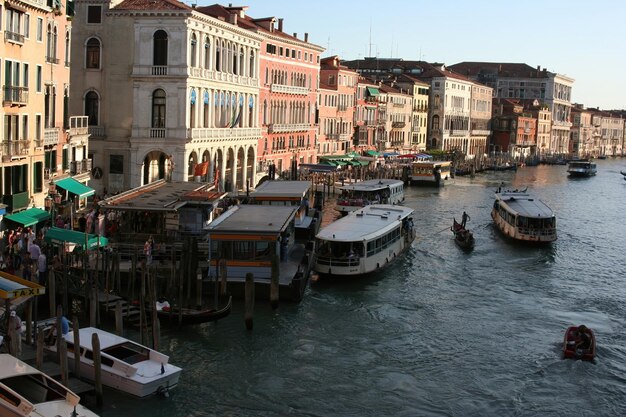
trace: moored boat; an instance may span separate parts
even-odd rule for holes
[[[454,236],[455,243],[461,248],[467,250],[472,249],[475,244],[475,240],[472,232],[464,227],[453,218],[453,226],[451,226],[451,231],[453,232]]]
[[[158,317],[173,324],[184,324],[182,325],[198,324],[215,321],[223,318],[229,315],[232,307],[232,296],[229,296],[226,303],[216,308],[205,308],[201,309],[181,308],[177,306],[171,306],[162,302],[158,302],[156,307]]]
[[[422,185],[443,186],[445,181],[451,178],[452,163],[449,161],[415,161],[411,163],[410,182],[411,184]]]
[[[568,167],[567,171],[570,177],[589,177],[597,174],[597,168],[596,164],[588,160],[572,160],[568,162]]]
[[[504,191],[495,193],[496,196],[491,214],[493,220],[497,228],[506,236],[517,241],[529,243],[548,243],[557,240],[556,221],[556,217],[553,211],[547,204],[525,192]]]
[[[564,335],[563,350],[564,358],[579,359],[589,361],[593,360],[595,358],[596,350],[596,340],[593,330],[583,325],[579,326],[572,326],[568,327]]]
[[[404,200],[404,184],[402,180],[386,179],[376,179],[363,181],[341,187],[342,194],[337,198],[336,209],[344,215],[357,210],[369,204],[401,204]]]
[[[92,417],[98,416],[80,404],[80,397],[71,390],[42,372],[9,354],[0,354],[0,415],[4,417],[55,417],[59,416]]]
[[[156,394],[165,394],[178,384],[182,369],[169,363],[169,357],[161,353],[133,341],[97,328],[89,327],[79,329],[80,347],[80,374],[93,382],[95,374],[92,345],[92,335],[97,333],[100,343],[102,384],[138,397],[144,397]],[[73,371],[74,364],[74,332],[70,331],[63,336],[67,344],[68,364]],[[47,347],[51,352],[56,352],[56,343]]]
[[[411,216],[414,211],[412,208],[394,205],[381,205],[376,204],[366,206],[324,227],[316,236],[316,248],[314,260],[314,270],[322,275],[343,276],[352,276],[365,274],[384,267],[406,251],[410,246],[415,237],[415,233]]]

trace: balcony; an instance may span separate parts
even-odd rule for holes
[[[54,146],[58,144],[59,143],[60,129],[58,128],[45,128],[44,131],[44,136],[43,145],[46,146]]]
[[[338,107],[337,105],[337,110],[340,111],[347,111],[348,107],[347,105],[339,105]]]
[[[400,108],[405,107],[405,104],[399,103],[393,103],[393,107],[396,108]]]
[[[19,140],[15,141],[5,141],[1,142],[1,148],[2,160],[6,162],[10,161],[12,159],[28,156],[29,153],[30,141],[26,140]]]
[[[60,63],[59,62],[59,59],[55,57],[47,56],[46,55],[45,59],[47,63],[56,64]]]
[[[187,138],[191,138],[193,140],[200,140],[205,139],[209,140],[230,139],[259,139],[261,136],[261,128],[192,128],[187,130]]]
[[[24,35],[14,32],[6,30],[5,30],[4,34],[5,40],[11,42],[21,44],[23,44],[25,39]]]
[[[371,103],[375,104],[379,102],[378,101],[377,97],[373,96],[369,96],[365,98],[365,102],[367,103]]]
[[[392,122],[392,128],[403,128],[407,125],[406,124],[405,122]]]
[[[326,134],[327,141],[328,140],[336,140],[336,141],[340,140],[340,135],[336,133],[328,133],[330,134]]]
[[[309,94],[309,90],[307,87],[291,86],[279,84],[271,84],[270,88],[270,92],[275,93],[297,94],[301,95],[305,95]]]
[[[150,128],[149,131],[149,137],[152,138],[165,138],[167,133],[167,132],[166,128]]]
[[[4,92],[3,105],[16,105],[23,106],[27,104],[29,96],[29,91],[28,87],[24,87],[10,86],[4,85]]]
[[[313,127],[307,123],[301,123],[299,124],[272,124],[268,125],[268,132],[271,133],[298,132],[307,131]]]
[[[80,161],[71,161],[70,164],[70,174],[72,175],[76,175],[84,173],[90,173],[92,169],[92,159],[84,159]]]
[[[490,132],[492,131],[488,130],[472,129],[470,133],[472,137],[473,136],[488,136],[492,133]]]
[[[91,138],[102,138],[106,137],[105,134],[105,128],[100,126],[88,126],[88,134],[89,134]]]
[[[166,66],[158,66],[156,65],[151,67],[151,75],[158,76],[164,76],[168,75],[168,67]]]

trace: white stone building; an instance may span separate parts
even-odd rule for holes
[[[76,0],[72,39],[72,82],[70,108],[72,112],[89,116],[90,150],[94,167],[100,168],[101,177],[91,182],[96,189],[112,192],[125,190],[165,178],[177,180],[215,180],[224,190],[244,189],[248,179],[255,177],[257,149],[261,131],[258,125],[259,61],[260,35],[239,27],[235,15],[231,21],[214,18],[175,0],[126,0],[121,2],[105,0]]]

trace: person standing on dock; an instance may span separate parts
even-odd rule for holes
[[[464,229],[467,221],[471,220],[470,216],[464,211],[462,215],[462,220],[461,225]]]

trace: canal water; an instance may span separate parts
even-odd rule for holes
[[[568,179],[565,166],[524,167],[515,172],[494,172],[458,178],[441,189],[408,187],[406,204],[416,209],[415,224],[419,235],[410,252],[383,272],[362,279],[321,281],[310,285],[301,304],[282,303],[275,312],[264,302],[256,302],[253,331],[245,330],[242,302],[236,304],[230,316],[217,323],[162,331],[162,350],[171,356],[171,362],[184,368],[180,384],[167,399],[136,400],[107,389],[99,414],[104,417],[245,416],[609,416],[626,415],[626,227],[625,223],[626,183],[619,171],[626,168],[626,159],[598,161],[598,176],[585,179]],[[490,215],[495,190],[503,181],[507,189],[526,188],[545,202],[557,213],[558,241],[548,247],[526,247],[506,241],[492,226]],[[597,357],[594,363],[562,359],[560,350],[566,326],[583,323],[597,331]],[[455,247],[449,225],[465,211],[472,217],[467,226],[475,234],[476,248],[468,254]]]

